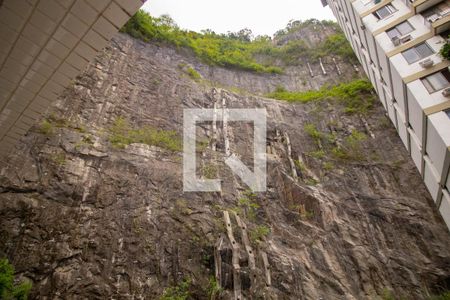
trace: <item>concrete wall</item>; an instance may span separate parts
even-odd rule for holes
[[[8,152],[13,146],[28,130],[75,76],[82,72],[87,63],[102,49],[125,22],[139,9],[143,2],[139,0],[97,0],[93,1],[81,0],[5,0],[0,9],[0,38],[2,42],[0,46],[0,155]]]
[[[443,112],[439,112],[428,116],[427,129],[426,152],[432,162],[434,167],[439,175],[438,182],[443,183],[445,182],[450,163],[450,156],[449,152],[450,142],[450,118]]]

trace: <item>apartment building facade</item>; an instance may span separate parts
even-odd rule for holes
[[[370,79],[388,115],[406,148],[409,152],[445,222],[450,230],[450,178],[449,174],[450,158],[450,62],[439,55],[440,48],[448,42],[450,31],[450,0],[320,0],[331,8],[367,75]]]

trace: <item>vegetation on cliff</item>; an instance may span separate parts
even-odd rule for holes
[[[30,282],[22,282],[18,284],[14,284],[14,267],[9,263],[7,259],[0,259],[0,299],[9,299],[26,300],[30,291],[32,286]]]
[[[252,55],[254,51],[262,45],[268,43],[265,38],[253,41],[250,40],[249,32],[243,29],[240,33],[225,35],[217,34],[211,31],[207,30],[200,33],[180,29],[169,16],[163,16],[158,18],[150,16],[147,12],[140,10],[132,17],[122,29],[122,31],[127,33],[134,37],[147,41],[165,42],[180,47],[187,47],[192,49],[198,57],[208,63],[225,67],[234,67],[245,70],[258,72],[277,73],[283,72],[280,68],[273,66],[265,66],[256,62]]]
[[[140,9],[125,25],[121,31],[147,42],[161,42],[192,49],[196,55],[208,64],[240,69],[248,71],[264,73],[282,73],[282,68],[274,64],[275,59],[281,61],[286,65],[297,64],[304,59],[312,60],[322,56],[334,55],[347,59],[353,59],[354,55],[352,49],[342,33],[334,22],[313,20],[303,21],[291,21],[286,28],[276,33],[275,39],[284,37],[294,31],[313,24],[324,26],[331,26],[337,33],[327,37],[318,47],[310,47],[302,40],[292,40],[283,45],[277,45],[270,36],[261,36],[253,37],[251,30],[245,29],[235,33],[218,34],[210,30],[205,30],[200,33],[180,29],[177,25],[169,16],[153,17]],[[264,62],[258,61],[255,56],[262,56]]]
[[[181,139],[175,131],[169,130],[157,129],[146,126],[139,128],[133,128],[125,118],[119,117],[114,121],[114,123],[109,129],[109,142],[115,147],[120,148],[124,148],[128,145],[134,143],[141,143],[160,147],[172,151],[181,151],[182,147]]]
[[[336,99],[344,104],[346,113],[366,113],[372,106],[375,100],[375,94],[371,83],[366,79],[360,79],[345,83],[334,86],[324,86],[318,90],[312,90],[304,92],[293,92],[285,90],[283,87],[279,87],[273,92],[267,95],[269,97],[274,99],[283,100],[290,102],[296,102],[305,103],[313,101],[319,101]]]

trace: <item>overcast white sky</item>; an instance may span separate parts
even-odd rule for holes
[[[163,14],[169,14],[181,28],[197,31],[204,29],[211,29],[218,33],[234,32],[244,28],[248,28],[252,30],[255,35],[263,34],[272,35],[278,30],[284,28],[290,19],[299,20],[303,20],[314,18],[321,20],[326,19],[330,19],[335,20],[330,8],[322,7],[321,0],[149,0],[142,8],[154,16],[159,16]]]

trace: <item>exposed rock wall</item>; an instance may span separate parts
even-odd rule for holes
[[[44,131],[38,124],[24,139],[15,152],[2,162],[0,173],[0,253],[8,257],[20,275],[34,281],[33,299],[88,299],[157,299],[166,287],[179,285],[184,279],[189,279],[191,299],[208,299],[210,276],[216,277],[224,290],[213,294],[216,299],[231,299],[235,296],[256,299],[375,299],[388,289],[408,299],[421,299],[447,282],[450,274],[450,236],[396,132],[384,115],[384,111],[378,103],[369,116],[345,115],[339,104],[325,102],[295,105],[263,98],[249,92],[264,93],[281,82],[288,88],[301,89],[298,81],[304,79],[311,88],[339,80],[336,76],[309,77],[304,68],[281,76],[259,75],[205,66],[189,54],[141,42],[120,34],[61,97],[52,116],[52,129]],[[198,156],[199,170],[210,169],[222,182],[222,193],[182,193],[182,154],[143,144],[132,144],[123,149],[113,147],[107,138],[116,117],[124,117],[135,127],[150,126],[177,131],[182,136],[182,109],[190,107],[213,107],[215,102],[217,107],[242,108],[265,107],[268,112],[268,192],[255,195],[248,194],[246,186],[223,165],[224,135],[229,139],[232,151],[238,153],[248,165],[252,164],[252,125],[245,123],[229,123],[225,133],[220,123],[216,128],[217,142],[213,142],[213,126],[207,123],[199,125],[199,140],[210,141]],[[314,124],[322,133],[336,135],[335,145],[342,143],[354,131],[364,132],[367,137],[355,150],[358,158],[342,159],[331,156],[325,146],[314,141],[303,129],[306,124]],[[183,72],[179,62],[191,64],[205,79],[197,83]],[[236,94],[220,87],[232,86],[247,91]],[[341,65],[348,77],[354,76],[353,66]],[[325,156],[319,154],[321,146]]]

